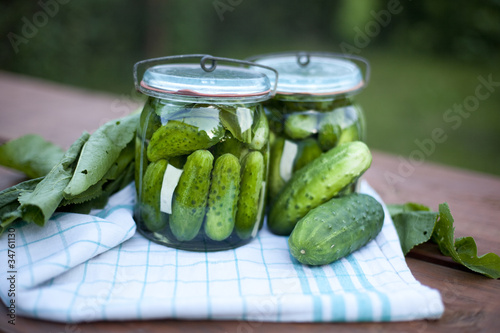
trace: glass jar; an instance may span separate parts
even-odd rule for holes
[[[366,129],[364,114],[361,108],[354,101],[352,97],[366,85],[369,75],[369,66],[367,61],[359,57],[351,57],[330,53],[279,53],[257,56],[250,59],[256,63],[272,67],[278,71],[279,79],[275,97],[263,103],[270,126],[271,155],[268,181],[269,201],[277,196],[294,173],[323,153],[344,142],[359,140],[365,141]],[[359,66],[353,60],[360,61],[366,65],[365,79]],[[358,182],[356,181],[343,191],[345,192],[356,191]]]
[[[216,251],[234,248],[247,243],[254,239],[263,222],[269,154],[269,126],[261,103],[271,97],[275,92],[267,75],[234,64],[255,65],[240,61],[203,55],[184,55],[141,61],[134,66],[134,76],[136,88],[149,97],[142,111],[136,139],[136,180],[137,200],[135,215],[138,231],[149,239],[168,246],[191,251]],[[139,84],[138,70],[145,71]],[[272,69],[259,65],[263,69],[278,75]],[[193,59],[201,59],[199,63],[186,62]],[[219,66],[219,62],[233,63]]]

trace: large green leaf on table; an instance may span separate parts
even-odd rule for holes
[[[431,239],[437,243],[442,254],[452,257],[455,261],[465,266],[471,270],[482,274],[488,277],[496,279],[500,277],[500,257],[494,253],[488,253],[482,256],[478,257],[476,243],[472,237],[466,237],[454,239],[454,229],[453,225],[454,221],[448,205],[444,203],[439,206],[439,219],[436,224],[434,232]]]
[[[108,122],[97,129],[90,137],[83,147],[82,152],[72,179],[64,190],[64,194],[65,198],[69,199],[77,196],[102,179],[115,162],[124,148],[131,142],[135,135],[140,115],[135,113],[126,117]]]
[[[0,165],[17,170],[24,173],[31,178],[36,178],[47,175],[54,165],[58,164],[64,153],[63,149],[46,140],[38,135],[32,134],[28,134],[8,142],[0,146]]]
[[[21,192],[18,199],[20,204],[19,210],[21,214],[21,218],[25,221],[35,223],[38,225],[43,226],[59,206],[63,198],[63,191],[66,187],[72,178],[76,163],[84,145],[89,138],[89,133],[84,133],[79,139],[75,141],[65,153],[61,160],[52,169],[36,186],[33,191],[27,191]]]
[[[438,213],[432,211],[426,206],[411,202],[400,205],[388,205],[389,212],[392,218],[400,240],[402,250],[405,256],[414,246],[427,242],[431,237],[438,215]]]
[[[107,203],[109,196],[133,181],[134,173],[135,137],[139,113],[134,113],[129,116],[109,122],[102,126],[93,134],[84,133],[63,155],[46,176],[21,183],[0,192],[0,235],[15,221],[22,220],[43,226],[55,211],[88,212],[93,208],[101,208]],[[90,170],[91,177],[86,177]],[[43,158],[40,154],[37,158]]]
[[[400,240],[402,249],[405,255],[415,246],[430,240],[434,241],[438,246],[442,254],[449,257],[473,271],[495,279],[500,277],[500,257],[494,253],[489,253],[479,257],[477,255],[477,247],[473,237],[467,237],[454,239],[454,229],[453,225],[454,221],[447,203],[439,204],[439,213],[433,212],[426,206],[414,203],[407,203],[402,205],[394,204],[388,206],[389,212],[392,218]]]

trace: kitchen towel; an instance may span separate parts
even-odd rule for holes
[[[422,319],[438,319],[445,309],[439,292],[420,283],[414,278],[405,261],[394,225],[382,200],[366,181],[361,182],[361,192],[371,195],[384,205],[385,221],[381,232],[375,239],[354,253],[329,265],[313,267],[300,264],[288,252],[287,237],[271,234],[265,226],[254,241],[237,249],[205,253],[184,251],[166,247],[147,240],[136,231],[133,215],[135,192],[133,183],[112,196],[106,207],[87,215],[63,213],[56,213],[44,227],[20,223],[0,237],[0,257],[5,263],[13,253],[13,266],[3,268],[0,274],[0,296],[6,306],[14,299],[17,315],[70,323],[104,320],[158,319],[163,318],[264,321],[275,322],[315,322],[404,321]],[[15,290],[14,297],[8,290]]]

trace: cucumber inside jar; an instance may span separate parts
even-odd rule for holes
[[[262,223],[264,216],[265,178],[267,174],[267,162],[269,158],[269,125],[261,104],[230,105],[202,104],[158,104],[156,109],[147,104],[144,111],[150,116],[142,116],[149,121],[144,123],[138,131],[138,147],[143,151],[141,160],[143,173],[139,172],[137,181],[144,190],[138,195],[138,206],[144,208],[138,213],[139,230],[157,241],[173,247],[197,251],[209,251],[236,247],[251,240]],[[152,132],[148,125],[155,127]],[[237,209],[242,210],[238,216]]]
[[[275,138],[270,146],[271,155],[269,169],[270,200],[278,194],[293,174],[307,164],[311,162],[322,154],[345,142],[356,141],[364,141],[364,121],[362,111],[348,96],[338,96],[333,99],[326,100],[309,96],[290,96],[280,95],[264,104],[266,114],[269,120],[270,131]]]

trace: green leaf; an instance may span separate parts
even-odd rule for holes
[[[102,179],[117,159],[122,151],[135,136],[140,114],[132,114],[132,115],[116,120],[111,121],[98,128],[90,137],[83,147],[82,152],[72,179],[64,190],[64,194],[66,198],[72,198],[77,196]]]
[[[388,205],[389,212],[393,221],[401,243],[401,248],[405,256],[414,246],[427,242],[431,237],[438,215],[436,212],[432,212],[428,207],[414,203],[407,203],[402,205]]]
[[[391,216],[397,214],[405,212],[424,211],[430,211],[432,210],[428,207],[424,205],[412,202],[408,202],[404,204],[391,204],[387,205],[387,207]]]
[[[20,183],[13,186],[5,189],[0,192],[0,209],[6,205],[17,201],[18,196],[25,191],[33,191],[34,189],[43,178],[44,177],[40,177],[35,179],[31,179]]]
[[[7,142],[0,146],[0,165],[17,170],[24,173],[31,178],[37,178],[45,175],[49,173],[53,166],[57,164],[65,152],[61,148],[47,141],[38,135],[29,134]]]
[[[20,183],[0,192],[0,236],[9,225],[21,219],[27,222],[35,223],[41,226],[45,224],[55,211],[89,212],[93,208],[102,208],[107,202],[110,195],[132,182],[134,177],[135,137],[139,113],[135,113],[129,116],[108,123],[102,126],[92,135],[85,133],[77,140],[73,144],[46,176]],[[96,174],[102,174],[101,178],[96,180],[82,179],[75,179],[77,167],[95,170],[101,168]],[[75,192],[74,196],[68,195],[65,191],[73,180],[79,188],[87,187],[81,192]],[[116,153],[114,160],[110,157]],[[107,161],[99,160],[100,156]],[[87,143],[92,140],[91,145]]]
[[[439,206],[439,219],[436,225],[432,238],[437,244],[442,253],[453,258],[453,260],[465,266],[471,270],[482,274],[488,277],[496,279],[500,277],[500,257],[494,253],[488,253],[480,257],[477,256],[477,245],[472,237],[457,238],[454,242],[454,229],[453,225],[454,221],[447,203],[444,203]]]
[[[133,139],[121,152],[119,156],[106,173],[103,178],[83,192],[73,197],[67,197],[65,194],[65,199],[61,203],[62,206],[66,206],[72,204],[79,204],[99,198],[102,200],[102,197],[105,191],[104,189],[108,183],[120,178],[134,160],[135,156],[135,143]]]
[[[33,191],[26,191],[21,193],[18,199],[21,204],[19,208],[21,212],[23,221],[35,223],[38,225],[43,226],[57,208],[63,198],[63,191],[72,178],[76,162],[85,143],[89,137],[89,133],[85,133],[77,140],[76,140],[66,152],[60,161],[37,185]]]
[[[4,191],[0,191],[0,235],[13,223],[18,219],[21,218],[21,211],[19,210],[20,204],[18,200],[19,195],[24,192],[29,192],[33,191],[38,184],[44,178],[42,177],[34,179],[28,180],[3,190]]]
[[[429,240],[434,241],[438,246],[442,254],[449,257],[473,271],[495,279],[500,278],[500,258],[497,254],[491,253],[478,257],[476,243],[472,237],[467,237],[454,239],[454,221],[447,203],[439,204],[439,213],[433,212],[427,207],[423,205],[410,202],[402,205],[394,204],[387,206],[400,240],[402,249],[405,255],[415,246]]]
[[[134,161],[128,164],[126,169],[114,180],[110,180],[104,184],[102,190],[101,195],[98,196],[89,200],[76,203],[67,204],[64,206],[59,208],[58,211],[86,214],[90,213],[91,209],[100,209],[104,208],[108,201],[109,197],[112,194],[122,189],[127,185],[131,183],[134,179],[135,170],[135,166]]]
[[[220,105],[220,114],[219,112],[220,121],[226,129],[230,131],[233,136],[241,142],[246,143],[252,143],[252,131],[251,127],[253,122],[253,111],[246,107],[236,107],[225,105]]]

